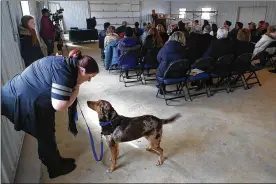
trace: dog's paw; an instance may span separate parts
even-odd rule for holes
[[[111,173],[116,169],[112,167],[108,169],[107,168],[106,172]]]
[[[149,146],[145,148],[147,151],[153,151],[153,149]]]
[[[158,160],[156,164],[156,166],[158,166],[162,165],[164,161],[162,160]]]

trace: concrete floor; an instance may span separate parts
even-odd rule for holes
[[[56,133],[58,145],[62,156],[76,158],[77,169],[70,174],[50,180],[43,166],[42,183],[64,183],[71,182],[75,183],[106,182],[155,182],[162,183],[168,182],[172,183],[177,182],[276,182],[276,75],[265,71],[259,72],[260,77],[263,87],[256,86],[246,92],[243,88],[236,89],[233,93],[220,92],[209,98],[204,96],[195,98],[192,102],[188,101],[174,102],[176,106],[166,106],[163,100],[155,98],[156,90],[154,81],[145,86],[138,83],[134,86],[125,88],[123,84],[118,82],[118,75],[112,75],[103,70],[97,44],[84,44],[81,48],[84,54],[90,55],[96,59],[101,67],[100,72],[91,82],[82,85],[78,99],[82,105],[82,109],[90,125],[96,143],[96,147],[99,153],[100,130],[96,113],[86,107],[86,100],[93,100],[104,99],[110,101],[118,113],[127,116],[136,116],[146,114],[151,114],[162,118],[166,118],[176,113],[181,113],[183,117],[173,124],[165,125],[162,145],[166,159],[162,166],[156,167],[157,155],[148,152],[144,149],[147,145],[147,141],[143,138],[127,143],[120,144],[120,153],[117,170],[112,173],[105,172],[111,163],[109,159],[111,155],[106,144],[104,146],[104,157],[102,162],[96,162],[92,154],[87,128],[79,111],[78,129],[80,133],[75,137],[67,131],[68,122],[66,113],[57,113],[56,124]]]

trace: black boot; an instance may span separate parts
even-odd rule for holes
[[[64,164],[74,164],[75,163],[75,159],[71,158],[66,158],[60,157],[61,159],[61,163]]]
[[[59,166],[55,166],[55,168],[48,168],[49,178],[51,178],[51,179],[55,178],[59,176],[65,175],[73,171],[74,169],[75,171],[76,165],[77,164],[70,164],[66,163],[68,164],[63,164]]]

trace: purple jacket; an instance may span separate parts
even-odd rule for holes
[[[138,45],[136,40],[134,38],[130,37],[126,37],[126,38],[121,39],[118,44],[118,55],[119,57],[124,54],[128,52],[128,51],[132,51],[137,50],[137,52],[140,48],[140,45]]]
[[[168,67],[171,62],[182,59],[186,58],[186,53],[187,55],[186,48],[185,46],[184,46],[179,42],[172,40],[171,40],[167,42],[159,52],[157,57],[158,63],[159,61],[159,66],[157,70],[157,76],[162,77],[164,76],[164,74]]]

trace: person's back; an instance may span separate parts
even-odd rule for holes
[[[133,35],[133,31],[131,27],[127,27],[124,33],[125,37],[126,38],[121,39],[118,44],[118,53],[119,57],[124,54],[125,54],[130,51],[134,51],[140,49],[140,45],[137,44],[137,40],[132,37]]]
[[[232,41],[226,38],[222,38],[224,39],[213,40],[211,41],[211,45],[212,53],[211,51],[210,56],[216,59],[225,55],[232,54],[234,53],[233,49],[233,45]]]
[[[233,41],[234,52],[236,57],[240,56],[241,54],[248,53],[253,53],[254,47],[255,47],[253,43],[251,42],[250,41],[250,33],[249,29],[243,28],[244,29],[240,29],[237,34],[237,39]]]
[[[158,54],[157,59],[160,64],[157,70],[157,76],[162,77],[167,69],[170,63],[174,61],[186,58],[186,47],[179,42],[174,40],[169,40],[161,49]]]
[[[251,42],[246,41],[234,40],[233,43],[234,52],[236,57],[237,57],[245,53],[253,53],[254,48],[254,44]]]
[[[71,59],[66,60],[61,56],[48,56],[37,61],[32,64],[21,73],[16,76],[7,83],[2,89],[2,98],[9,98],[11,101],[16,100],[17,102],[17,107],[14,107],[16,112],[20,107],[20,115],[16,114],[17,112],[13,114],[7,115],[11,118],[17,118],[12,121],[15,125],[15,130],[22,130],[24,126],[25,130],[27,122],[28,126],[26,131],[32,135],[36,134],[36,130],[34,126],[31,122],[35,121],[30,113],[35,114],[35,109],[38,105],[42,105],[44,110],[48,109],[50,112],[54,113],[55,111],[51,103],[51,97],[61,100],[68,100],[70,96],[69,95],[76,84],[77,80],[78,70],[75,61]],[[5,109],[10,109],[8,108],[2,108]]]

